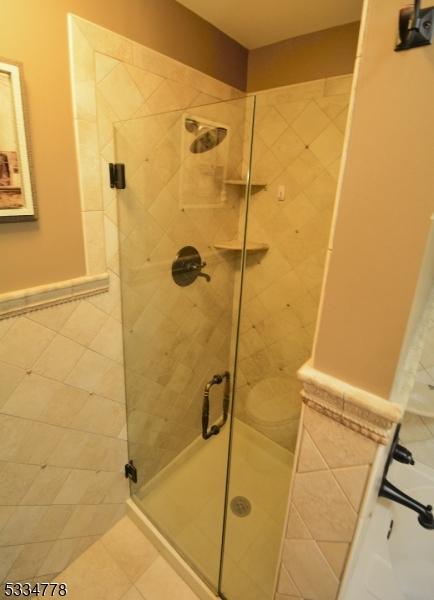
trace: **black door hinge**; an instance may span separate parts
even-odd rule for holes
[[[130,460],[125,466],[125,477],[130,479],[135,483],[137,483],[137,470],[133,463],[133,460]]]
[[[109,163],[109,167],[110,187],[118,189],[125,189],[126,185],[125,174],[125,165],[122,163]]]

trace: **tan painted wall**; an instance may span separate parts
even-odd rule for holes
[[[379,395],[388,396],[392,384],[430,225],[430,216],[434,209],[434,115],[432,108],[434,93],[434,45],[401,53],[394,53],[398,13],[402,5],[401,0],[370,0],[366,29],[360,62],[360,77],[356,92],[354,113],[333,246],[318,329],[314,360],[315,367]]]
[[[275,87],[345,74],[353,72],[359,28],[359,22],[344,25],[301,36],[252,50],[249,54],[247,89],[251,92]]]
[[[66,18],[67,11],[74,13],[164,53],[227,82],[242,88],[245,84],[247,51],[222,33],[172,0],[130,0],[122,2],[106,0],[2,0],[2,29],[0,39],[0,56],[20,61],[24,64],[24,74],[28,96],[35,175],[40,217],[38,222],[18,224],[0,224],[0,292],[9,291],[83,275],[85,270],[70,92]]]

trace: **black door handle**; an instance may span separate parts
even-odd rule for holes
[[[219,433],[221,428],[225,425],[228,416],[230,396],[230,373],[227,371],[222,374],[217,374],[205,385],[204,392],[202,410],[202,437],[206,440]],[[222,415],[220,421],[209,428],[209,413],[210,405],[209,398],[211,389],[215,385],[219,385],[225,380],[224,392],[223,396]]]

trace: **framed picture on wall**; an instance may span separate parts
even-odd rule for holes
[[[37,220],[35,187],[33,182],[30,147],[22,80],[22,66],[18,63],[0,58],[0,222]]]

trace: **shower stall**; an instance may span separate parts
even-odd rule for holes
[[[116,162],[125,165],[126,187],[118,192],[121,279],[131,497],[136,505],[217,596],[231,600],[272,600],[275,592],[300,409],[296,370],[310,355],[342,142],[322,160],[324,144],[315,153],[310,147],[331,124],[339,133],[338,114],[343,123],[349,95],[347,89],[328,90],[324,80],[260,94],[123,121],[115,126]],[[321,106],[326,119],[316,132],[318,117],[310,115],[308,128],[302,122],[303,113]]]

